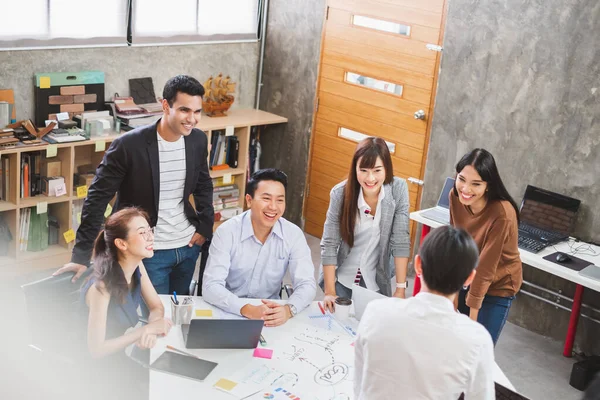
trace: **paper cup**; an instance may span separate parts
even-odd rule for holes
[[[335,301],[335,317],[341,320],[345,320],[349,318],[351,305],[352,305],[352,300],[348,298],[338,297]]]

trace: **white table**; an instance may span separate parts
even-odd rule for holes
[[[169,345],[210,361],[218,362],[218,366],[211,373],[204,382],[200,382],[156,371],[150,370],[150,399],[155,400],[171,398],[190,398],[188,397],[216,400],[233,400],[233,396],[212,387],[218,380],[230,376],[254,360],[253,355],[253,349],[227,350],[199,349],[186,349],[180,326],[174,326],[167,337],[159,339],[156,347],[151,352],[151,363],[166,350],[166,346]],[[263,327],[263,335],[267,343],[267,348],[271,348],[277,351],[277,343],[279,339],[283,339],[303,331],[310,322],[309,315],[320,314],[317,302],[313,302],[308,308],[281,326],[273,328]],[[508,388],[515,390],[511,383],[497,365],[495,365],[495,381]],[[214,308],[203,301],[201,297],[194,297],[195,309],[213,309],[213,317],[224,312]],[[166,316],[170,316],[170,296],[160,295],[165,307]],[[354,348],[348,345],[348,354],[353,360]],[[355,329],[358,325],[358,321],[351,319],[350,325]],[[248,300],[253,303],[258,304],[260,300]],[[312,376],[305,378],[313,380]],[[263,360],[267,363],[272,360]],[[349,398],[354,398],[352,393]]]
[[[581,275],[576,271],[562,266],[542,258],[557,251],[569,253],[570,249],[567,241],[546,248],[537,254],[525,250],[519,249],[522,262],[535,268],[575,283],[577,284],[567,333],[563,353],[564,357],[571,357],[582,301],[584,287],[600,292],[600,281],[588,278]],[[421,214],[428,210],[420,210],[410,214],[410,219],[422,224],[421,242],[429,232],[431,228],[435,228],[445,225],[427,218]],[[587,256],[578,254],[577,257],[595,264],[600,264],[600,257]],[[420,282],[415,282],[414,290],[417,294],[420,287]],[[596,252],[600,254],[600,247],[591,245]]]

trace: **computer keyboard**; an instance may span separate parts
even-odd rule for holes
[[[536,236],[542,239],[551,243],[556,243],[566,239],[568,236],[561,233],[549,231],[543,229],[537,228],[527,224],[523,223],[519,225],[519,230],[521,230]]]
[[[544,249],[546,246],[547,248],[547,243],[542,242],[528,237],[520,236],[518,238],[518,247],[525,250],[529,251],[533,253],[537,253]]]

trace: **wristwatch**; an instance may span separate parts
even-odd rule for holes
[[[396,288],[398,288],[407,289],[408,287],[408,281],[406,281],[402,283],[396,283]]]
[[[295,306],[291,304],[287,304],[288,308],[289,308],[292,319],[297,313],[297,310]]]

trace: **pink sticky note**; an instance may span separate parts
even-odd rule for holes
[[[260,358],[271,359],[273,354],[273,350],[272,349],[262,348],[256,348],[253,354],[254,357]]]
[[[356,344],[353,342],[352,341],[351,346],[354,346]]]

